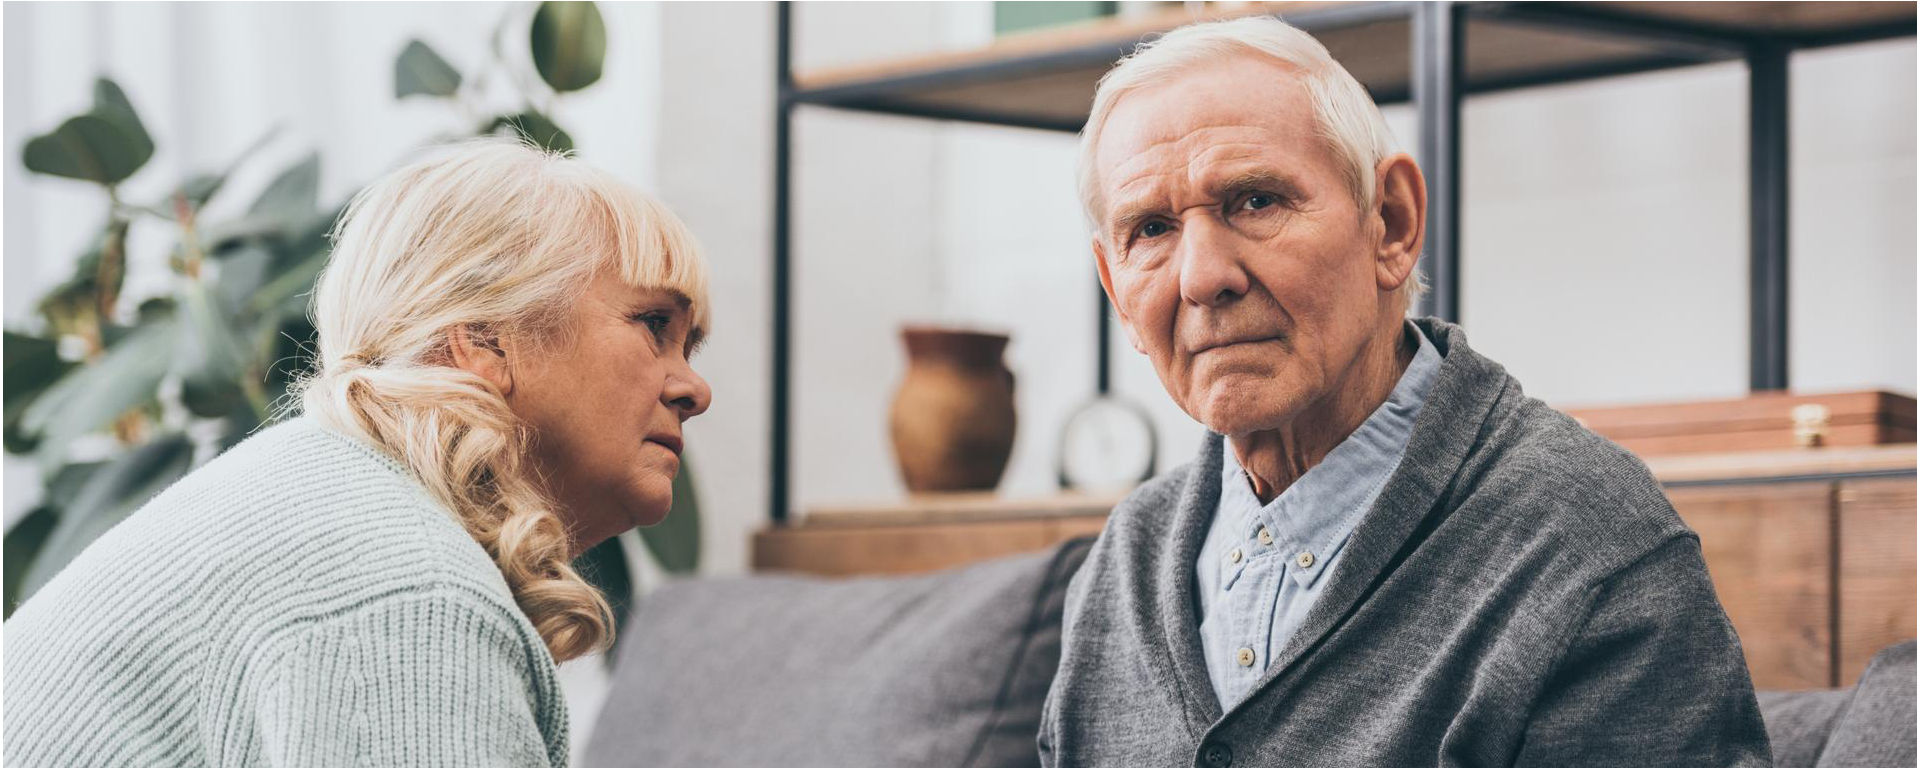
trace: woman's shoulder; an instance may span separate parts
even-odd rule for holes
[[[291,621],[304,614],[324,614],[397,589],[462,588],[504,607],[514,607],[509,589],[489,555],[399,462],[370,446],[305,418],[297,418],[267,428],[187,475],[98,543],[102,549],[143,550],[142,554],[119,552],[199,584],[227,584],[248,594],[239,605],[273,609]],[[251,616],[255,620],[275,620],[273,616]],[[169,569],[168,562],[189,566]]]

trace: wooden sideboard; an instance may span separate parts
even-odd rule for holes
[[[1757,688],[1804,689],[1850,685],[1878,648],[1915,637],[1915,445],[1900,445],[1654,457],[1647,460],[1683,519],[1700,535],[1708,567],[1725,608],[1741,638]],[[1098,532],[1117,497],[1073,495],[1025,500],[967,494],[919,497],[898,503],[811,509],[800,522],[754,535],[751,559],[756,570],[787,570],[834,576],[923,572],[1039,549],[1076,536]]]

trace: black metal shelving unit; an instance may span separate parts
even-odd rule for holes
[[[1453,321],[1459,318],[1459,168],[1461,103],[1468,96],[1741,59],[1750,71],[1750,387],[1757,391],[1787,388],[1788,176],[1788,62],[1796,50],[1916,35],[1914,2],[1438,2],[1275,3],[1203,18],[1272,13],[1317,36],[1383,105],[1412,102],[1421,128],[1417,156],[1429,183],[1428,242],[1420,263],[1432,286],[1419,311]],[[1098,75],[1145,38],[1204,17],[1173,13],[1142,20],[1115,20],[1061,33],[1047,45],[1017,44],[958,55],[941,54],[797,81],[791,66],[793,3],[777,6],[773,272],[770,519],[778,526],[788,519],[792,326],[792,118],[798,108],[809,106],[1065,132],[1081,130]],[[1110,387],[1110,326],[1103,293],[1097,328],[1097,392]]]

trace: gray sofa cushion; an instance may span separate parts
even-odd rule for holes
[[[1911,641],[1882,650],[1871,661],[1837,719],[1818,763],[1819,768],[1878,768],[1882,766],[1910,767],[1916,765],[1915,643]]]
[[[1774,768],[1815,768],[1837,717],[1852,693],[1851,689],[1783,692],[1779,691],[1760,691],[1757,695],[1774,757]]]
[[[1877,768],[1895,766],[1910,768],[1915,765],[1915,643],[1911,641],[1883,649],[1870,663],[1855,686],[1847,689],[1788,692],[1759,691],[1758,697],[1774,755],[1774,768]]]
[[[1084,557],[1091,539],[1079,539],[1052,550],[925,576],[834,580],[795,576],[756,576],[683,582],[664,586],[641,603],[625,628],[609,694],[584,756],[587,768],[701,766],[806,768],[810,766],[1036,766],[1036,738],[1041,706],[1058,663],[1060,626],[1066,584]]]

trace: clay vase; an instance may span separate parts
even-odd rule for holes
[[[1004,472],[1013,442],[1016,424],[1013,400],[1013,375],[1001,358],[1009,337],[1002,335],[909,325],[901,331],[909,357],[908,368],[890,410],[890,428],[893,447],[908,489],[914,493],[994,489]]]

